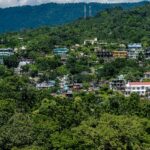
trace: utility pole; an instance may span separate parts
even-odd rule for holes
[[[87,12],[86,3],[84,6],[84,19],[88,18],[87,17]]]
[[[89,6],[89,17],[92,17],[92,8],[93,7]]]

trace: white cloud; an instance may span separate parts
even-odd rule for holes
[[[107,3],[113,3],[128,2],[138,2],[143,0],[0,0],[0,7],[11,7],[15,6],[30,5],[36,5],[44,3],[52,2],[61,3],[69,3],[84,2],[92,2]]]

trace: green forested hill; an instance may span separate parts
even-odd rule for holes
[[[124,10],[120,8],[108,9],[102,12],[101,12],[95,17],[85,19],[81,19],[69,24],[63,26],[57,27],[43,27],[38,29],[30,30],[26,30],[22,32],[12,33],[1,35],[1,38],[3,38],[11,44],[13,43],[14,46],[18,44],[17,36],[18,37],[23,37],[26,44],[29,44],[35,47],[34,43],[36,43],[37,47],[39,42],[41,47],[43,42],[45,48],[47,45],[47,49],[49,49],[49,47],[53,47],[55,45],[69,45],[83,42],[83,40],[89,38],[98,37],[99,40],[107,41],[132,42],[141,42],[146,45],[150,44],[149,40],[150,32],[150,4],[145,4],[147,5],[128,10]]]
[[[44,25],[51,25],[49,26],[64,24],[72,21],[84,16],[84,3],[61,4],[49,3],[50,4],[45,4],[37,6],[30,6],[16,7],[12,8],[0,9],[0,32],[15,31],[24,30],[22,29],[31,28],[40,27]],[[116,4],[107,4],[93,3],[89,4],[92,8],[92,14],[94,17],[96,13],[100,11],[107,9],[105,8],[121,7],[125,9],[126,9],[137,6],[144,5],[145,3],[146,2],[142,2],[138,3],[134,3]],[[88,14],[88,7],[90,6],[87,6],[87,16]]]
[[[21,32],[8,33],[0,35],[0,47],[14,47],[19,49],[14,56],[4,58],[4,65],[0,65],[0,150],[149,150],[150,146],[150,101],[145,97],[141,97],[136,93],[132,93],[128,98],[119,92],[111,90],[107,84],[109,82],[118,75],[123,74],[127,80],[138,81],[143,77],[143,73],[150,70],[150,62],[143,57],[136,60],[124,59],[115,59],[110,62],[106,62],[97,56],[93,50],[94,46],[88,45],[69,51],[65,65],[62,61],[61,57],[54,55],[53,51],[54,45],[69,47],[76,43],[82,43],[84,39],[96,37],[107,42],[111,41],[126,42],[143,42],[144,45],[150,46],[149,38],[150,26],[150,4],[144,6],[129,10],[123,10],[119,8],[105,10],[94,17],[85,20],[81,19],[67,25],[52,28],[48,27],[44,27],[32,30],[25,30]],[[72,96],[68,97],[60,93],[62,80],[65,75],[69,78],[66,80],[72,84],[78,82],[83,84],[83,90],[74,90]],[[21,76],[16,73],[16,68],[20,59],[32,58],[33,62],[23,67]],[[56,81],[56,86],[52,88],[38,90],[35,84],[50,80]],[[95,91],[88,90],[91,85],[98,87]],[[102,80],[106,81],[106,84],[103,84]],[[65,80],[63,84],[68,84]],[[25,49],[21,50],[22,45]]]

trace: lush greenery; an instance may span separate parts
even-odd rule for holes
[[[110,91],[106,88],[101,89],[101,91],[96,94],[83,94],[85,93],[75,94],[73,98],[69,98],[59,97],[55,98],[50,96],[48,91],[37,91],[31,87],[27,86],[27,80],[22,78],[8,77],[0,83],[1,94],[0,107],[0,145],[1,149],[77,149],[124,149],[122,150],[131,149],[140,149],[147,150],[150,146],[150,102],[145,100],[141,101],[138,95],[134,94],[127,98],[122,95]]]
[[[123,74],[126,80],[138,81],[143,77],[143,73],[150,70],[150,61],[140,57],[136,60],[131,60],[123,58],[113,59],[109,61],[104,60],[98,57],[94,47],[100,45],[73,45],[77,43],[82,43],[84,39],[96,37],[108,44],[101,47],[112,51],[120,48],[119,44],[126,44],[129,42],[142,42],[144,48],[149,46],[150,4],[130,10],[123,10],[119,8],[106,10],[98,14],[96,17],[85,20],[80,20],[68,25],[52,28],[41,28],[34,30],[27,30],[22,32],[10,33],[0,35],[0,47],[14,47],[16,52],[14,56],[4,57],[4,64],[0,66],[0,150],[43,150],[58,149],[62,150],[66,149],[70,150],[74,149],[81,150],[87,149],[110,150],[148,150],[150,147],[150,101],[145,97],[140,98],[138,94],[134,93],[127,97],[119,92],[115,92],[109,89],[108,82],[119,75]],[[71,84],[74,82],[82,83],[84,90],[74,91],[72,97],[67,97],[60,93],[59,81],[64,75],[68,75],[68,80]],[[56,45],[60,46],[66,46],[70,50],[64,63],[60,57],[53,54],[53,49]],[[55,80],[57,85],[53,88],[39,90],[35,87],[36,83],[50,80]],[[16,73],[15,69],[21,59],[29,59],[33,62],[26,65],[21,68],[21,74]],[[93,84],[98,84],[99,89],[94,91],[87,90]]]
[[[110,42],[125,43],[138,42],[142,42],[145,47],[149,46],[150,40],[149,42],[149,37],[150,33],[149,28],[150,20],[149,22],[150,12],[150,6],[148,3],[147,5],[129,10],[124,10],[120,8],[108,9],[100,13],[95,17],[89,18],[85,20],[83,19],[74,22],[70,24],[58,27],[49,28],[45,27],[33,30],[26,30],[22,32],[5,34],[0,36],[1,42],[5,46],[9,47],[9,46],[13,47],[20,46],[24,44],[31,50],[38,51],[46,52],[50,52],[55,45],[59,45],[70,46],[77,43],[83,43],[84,39],[92,38],[96,37],[103,42]],[[112,49],[115,49],[117,47],[111,46]],[[19,39],[23,37],[23,40]],[[36,58],[35,54],[34,55]]]
[[[84,16],[83,13],[84,4],[83,3],[79,3],[75,4],[74,3],[68,4],[61,4],[49,3],[51,4],[46,4],[38,6],[27,6],[10,8],[4,9],[0,9],[0,24],[1,24],[0,28],[0,32],[13,31],[23,30],[27,28],[33,28],[45,25],[58,25],[70,22]],[[107,4],[91,3],[92,9],[92,14],[94,15],[101,10],[103,10],[107,8],[112,8],[116,6],[120,6],[123,8],[129,8],[142,5],[146,2],[142,2],[140,3],[118,4]]]

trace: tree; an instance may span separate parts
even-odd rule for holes
[[[13,56],[5,57],[4,58],[4,65],[5,65],[9,68],[13,68],[11,67],[16,68],[18,66],[19,62],[19,60],[17,56],[15,55],[11,55]]]
[[[76,144],[76,148],[79,149],[124,149],[122,150],[131,149],[147,149],[150,145],[149,134],[147,130],[149,128],[150,122],[146,119],[142,119],[135,117],[120,116],[116,116],[108,114],[103,114],[100,119],[88,118],[88,120],[84,121],[77,127],[71,129],[72,135],[74,140]],[[147,124],[145,127],[145,123]]]

